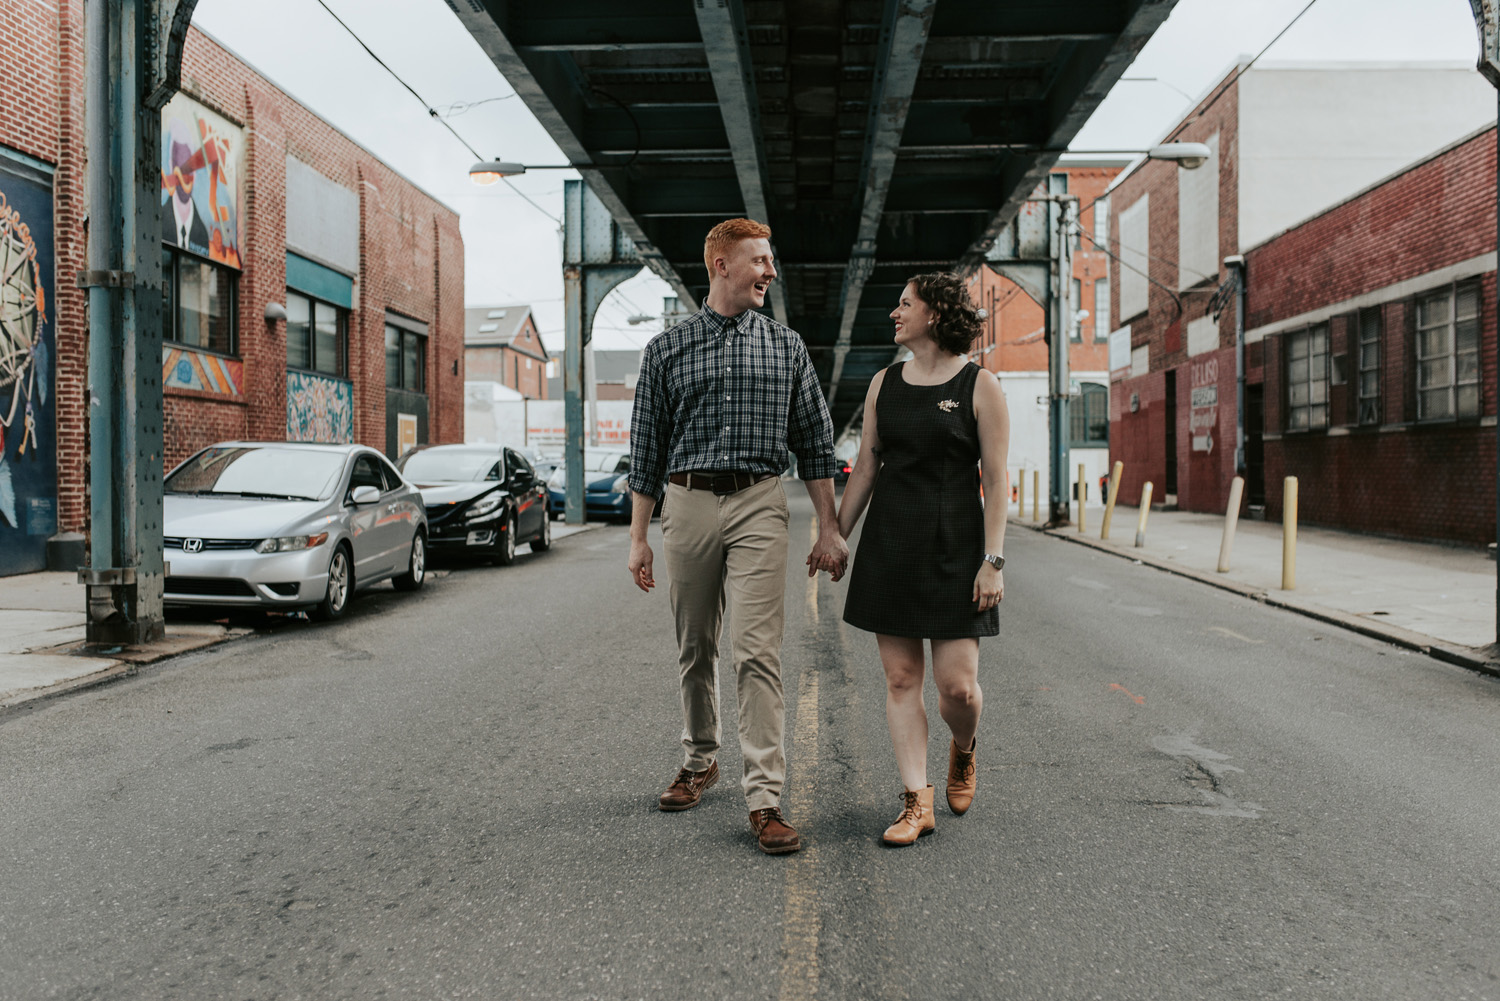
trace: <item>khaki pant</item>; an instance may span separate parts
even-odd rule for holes
[[[780,673],[788,545],[788,506],[780,478],[772,477],[735,493],[721,496],[668,483],[661,521],[679,651],[685,766],[699,772],[716,758],[720,745],[717,657],[726,598],[730,613],[729,639],[737,678],[739,731],[743,762],[742,788],[750,810],[778,806],[785,777],[784,702]]]

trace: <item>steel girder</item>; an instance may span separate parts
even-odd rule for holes
[[[450,6],[585,178],[648,266],[672,285],[688,309],[708,291],[701,255],[703,235],[718,220],[748,213],[771,224],[781,275],[768,308],[802,334],[828,391],[836,427],[857,422],[867,381],[893,357],[887,313],[909,274],[938,268],[973,269],[1173,6],[1176,0],[638,0],[624,7],[613,0],[449,0]]]

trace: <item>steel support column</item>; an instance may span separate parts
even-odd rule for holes
[[[583,181],[567,180],[565,184],[564,244],[565,328],[564,386],[566,441],[564,452],[567,478],[566,519],[570,525],[585,522],[585,472],[583,466],[585,428],[584,395],[588,382],[586,355],[595,316],[606,295],[621,283],[639,273],[645,265],[636,252],[634,243],[613,219],[609,210]]]
[[[88,343],[90,524],[89,565],[78,572],[87,589],[87,640],[93,643],[126,645],[148,642],[164,634],[162,529],[163,415],[161,378],[162,282],[160,239],[160,110],[178,87],[183,40],[197,0],[88,0],[85,10],[88,237],[87,270],[77,275],[77,285],[88,290],[90,339]]]
[[[1470,0],[1480,44],[1480,51],[1477,68],[1493,86],[1500,90],[1500,0]],[[1496,536],[1500,541],[1500,430],[1496,432]],[[1496,643],[1500,646],[1500,557],[1496,559],[1496,622],[1495,627]],[[1500,211],[1497,211],[1497,246],[1500,246]],[[1500,179],[1497,179],[1497,210],[1500,210]],[[1500,154],[1500,131],[1496,131],[1497,154]],[[1497,283],[1497,309],[1500,309],[1500,283]],[[1500,111],[1500,97],[1497,97],[1497,111]]]

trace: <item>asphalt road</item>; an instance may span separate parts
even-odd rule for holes
[[[414,596],[372,592],[339,625],[284,627],[0,720],[0,999],[649,999],[1500,999],[1500,683],[1119,559],[1013,528],[1000,638],[983,643],[978,800],[963,819],[938,808],[936,835],[904,850],[878,844],[900,792],[884,722],[883,684],[872,638],[840,624],[843,586],[798,575],[810,532],[806,497],[794,485],[785,664],[791,773],[786,805],[808,848],[789,857],[755,851],[739,790],[733,698],[725,698],[725,778],[695,811],[664,815],[653,802],[678,765],[674,648],[665,585],[648,598],[628,586],[624,528],[597,529],[509,567],[457,570]],[[933,780],[940,783],[947,742],[931,696]]]

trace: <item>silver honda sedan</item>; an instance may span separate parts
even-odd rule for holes
[[[308,610],[314,618],[327,620],[341,617],[355,591],[391,577],[397,590],[420,589],[425,577],[427,522],[421,495],[381,454],[365,446],[264,442],[224,442],[205,448],[175,468],[165,479],[164,557],[170,565],[163,598],[167,605],[208,605]]]

